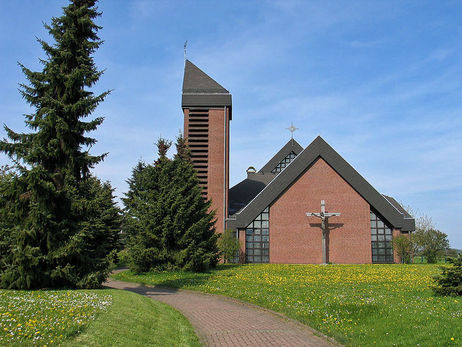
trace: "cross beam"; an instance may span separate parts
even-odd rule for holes
[[[339,213],[332,213],[326,212],[325,207],[325,201],[321,199],[321,212],[319,213],[307,212],[306,215],[309,216],[316,217],[321,219],[322,235],[322,247],[323,251],[322,258],[323,263],[326,264],[329,262],[329,249],[328,251],[329,239],[328,218],[342,215]]]

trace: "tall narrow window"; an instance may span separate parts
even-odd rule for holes
[[[254,221],[247,226],[246,231],[246,262],[251,263],[269,263],[269,207],[266,207],[260,215],[256,217]]]
[[[295,152],[292,151],[270,172],[274,173],[278,173],[282,171],[285,167],[289,165],[289,164],[296,156]]]
[[[392,229],[390,225],[377,213],[374,211],[370,211],[371,234],[372,256],[372,263],[394,263],[392,240]]]

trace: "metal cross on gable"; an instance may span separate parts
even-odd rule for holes
[[[299,129],[295,127],[291,121],[291,126],[287,128],[285,128],[291,132],[291,137],[293,140],[293,133],[297,130]]]
[[[326,212],[325,207],[325,201],[321,199],[321,212],[319,213],[307,212],[306,215],[316,217],[321,219],[322,235],[322,260],[325,265],[329,262],[329,249],[328,251],[329,243],[329,238],[328,219],[329,217],[340,216],[340,213],[332,213]]]

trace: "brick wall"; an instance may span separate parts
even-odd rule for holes
[[[342,216],[329,218],[330,233],[329,256],[330,263],[371,263],[371,244],[369,215],[370,209],[369,204],[322,159],[319,159],[286,190],[270,207],[270,263],[322,263],[322,232],[319,218],[306,216],[306,212],[320,212],[320,200],[326,200],[326,212],[340,212]]]
[[[229,138],[225,139],[228,134],[229,128],[229,112],[225,116],[224,108],[219,108],[215,109],[209,109],[209,166],[208,189],[208,198],[212,200],[212,209],[216,209],[216,231],[221,234],[224,230],[224,218],[227,218],[227,197],[229,184],[228,171],[229,169],[228,164]],[[227,146],[225,156],[225,141]],[[225,129],[225,122],[227,129]],[[227,171],[224,171],[225,167]],[[226,192],[226,198],[224,195]]]
[[[229,108],[226,109],[226,115],[223,107],[218,108],[208,108],[202,113],[208,113],[208,117],[204,118],[207,122],[207,140],[202,143],[207,143],[207,153],[202,155],[206,155],[206,164],[195,164],[195,166],[202,165],[200,169],[203,173],[199,173],[199,178],[207,198],[212,200],[211,210],[216,210],[216,231],[221,234],[224,230],[224,219],[227,218],[227,210],[229,179]],[[190,124],[192,124],[189,118],[192,112],[186,108],[184,110],[184,134],[188,138]],[[204,160],[204,157],[198,158],[193,158],[193,162],[199,160]],[[197,136],[199,128],[196,127],[196,131],[193,134]],[[206,129],[204,126],[199,129]]]

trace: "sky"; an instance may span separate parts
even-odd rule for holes
[[[105,122],[91,135],[99,141],[92,148],[92,154],[109,153],[108,157],[93,170],[97,176],[112,183],[119,200],[127,190],[127,179],[138,161],[152,162],[156,156],[154,144],[159,137],[174,139],[182,129],[181,91],[184,65],[183,44],[188,41],[187,58],[227,89],[233,95],[233,119],[231,123],[230,185],[234,185],[246,177],[245,169],[252,165],[259,169],[291,138],[287,129],[292,123],[298,128],[293,137],[305,148],[319,134],[371,184],[381,193],[392,196],[418,213],[431,217],[436,227],[448,235],[452,247],[462,249],[462,1],[452,1],[263,1],[208,1],[101,0],[98,5],[103,14],[96,21],[102,28],[99,34],[104,43],[94,56],[96,65],[106,71],[94,89],[95,93],[110,89],[111,93],[92,116],[105,116]],[[0,122],[17,131],[25,131],[23,114],[31,111],[18,92],[18,84],[27,82],[19,67],[18,62],[33,70],[41,70],[39,59],[45,57],[36,37],[52,42],[43,26],[54,16],[60,16],[67,0],[0,0]],[[0,153],[0,164],[8,163],[6,156]],[[0,129],[0,139],[5,137],[5,131]]]

